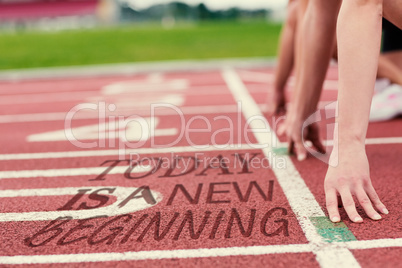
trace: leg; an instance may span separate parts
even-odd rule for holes
[[[375,220],[382,218],[374,209],[372,205],[385,214],[389,213],[378,197],[371,183],[368,161],[365,151],[365,139],[368,123],[371,99],[374,88],[377,69],[381,38],[382,0],[357,0],[355,1],[343,1],[338,20],[338,49],[339,63],[338,122],[334,136],[334,149],[331,154],[330,163],[325,180],[325,189],[328,212],[332,221],[340,221],[337,200],[337,192],[341,195],[343,205],[350,219],[354,222],[362,222],[363,220],[358,213],[352,196],[354,195],[362,206],[369,217]]]

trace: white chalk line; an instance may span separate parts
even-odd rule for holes
[[[311,246],[307,244],[299,244],[297,245],[282,245],[260,246],[240,247],[218,248],[183,249],[173,250],[158,250],[150,251],[128,252],[116,253],[118,252],[106,253],[69,254],[51,255],[40,255],[26,256],[22,255],[18,256],[4,256],[0,257],[0,263],[5,264],[26,264],[67,263],[95,262],[118,261],[143,260],[152,260],[178,258],[199,258],[218,257],[235,256],[258,255],[289,253],[296,253],[311,252]]]
[[[346,242],[345,245],[350,249],[358,250],[367,249],[385,248],[396,247],[402,247],[402,238],[395,238],[393,239],[389,238],[387,239],[378,239],[370,240],[350,241]]]
[[[402,142],[402,137],[382,137],[380,138],[366,138],[365,143],[367,145],[376,145],[395,144],[401,144]],[[327,140],[323,141],[323,143],[325,146],[333,146],[333,140]]]
[[[55,169],[33,170],[4,171],[0,171],[0,179],[28,178],[43,177],[52,177],[77,176],[98,175],[105,171],[109,166],[102,166],[100,167],[91,167],[75,168]],[[117,166],[110,170],[107,174],[121,174],[125,173],[130,166]],[[151,166],[135,166],[131,172],[136,173],[146,172],[151,170]]]
[[[313,247],[313,251],[316,255],[316,259],[322,267],[360,267],[353,255],[349,250],[327,242],[318,234],[314,225],[309,219],[311,217],[325,217],[325,214],[293,164],[291,159],[287,156],[283,156],[286,160],[287,165],[285,169],[277,169],[273,166],[273,170],[280,185],[308,240]],[[250,127],[259,144],[270,145],[262,150],[267,157],[273,150],[273,146],[279,143],[278,139],[275,134],[270,128],[268,123],[254,100],[238,75],[233,69],[225,69],[222,74],[231,91],[236,102],[241,102],[243,106],[242,109],[244,117],[248,120],[257,117],[258,121],[254,120],[250,122]],[[268,131],[264,133],[262,131],[264,128]]]
[[[57,121],[65,121],[67,113],[65,112],[52,112],[50,113],[39,113],[4,115],[0,115],[0,124],[11,123],[36,122]],[[237,105],[205,105],[201,106],[186,106],[176,107],[185,115],[197,114],[195,115],[206,114],[233,113],[238,113]],[[117,113],[115,112],[106,114],[106,116],[120,116],[118,115],[127,116],[135,115],[144,116],[148,116],[152,113],[150,109],[141,109],[135,110],[123,108],[119,108]],[[93,112],[83,111],[74,115],[74,120],[99,119],[100,117],[99,112]],[[167,108],[158,108],[154,111],[161,116],[178,115],[177,111]],[[258,104],[263,113],[268,111],[268,106],[265,104]],[[323,101],[318,104],[323,107],[329,103],[328,101]]]
[[[55,113],[46,113],[24,114],[4,115],[0,115],[0,123],[15,123],[28,122],[61,121],[65,121],[67,113],[65,112],[57,112]],[[208,114],[231,113],[237,113],[237,105],[206,105],[204,106],[190,106],[178,107],[184,115],[197,114]],[[134,111],[125,109],[119,109],[119,114],[111,113],[105,116],[117,116],[121,115],[126,116],[137,115],[144,116],[148,116],[152,113],[150,109],[146,109],[138,110]],[[93,119],[97,119],[100,117],[98,112],[82,112],[74,115],[74,120]],[[159,115],[178,115],[177,111],[167,108],[158,108],[154,111]]]
[[[176,153],[199,152],[222,151],[249,150],[256,150],[260,148],[254,144],[223,144],[221,145],[211,145],[189,146],[165,147],[130,149],[118,150],[120,149],[98,150],[87,150],[75,151],[53,152],[33,153],[11,154],[0,154],[0,161],[9,160],[27,160],[38,159],[61,158],[93,157],[106,156],[119,156],[123,151],[125,156],[132,154],[140,155],[143,154],[151,154]]]
[[[251,256],[275,254],[288,254],[307,253],[312,252],[314,248],[311,244],[292,244],[288,245],[276,245],[260,246],[238,247],[216,248],[185,249],[169,250],[140,251],[132,252],[116,252],[94,253],[72,254],[36,255],[0,256],[0,264],[38,264],[61,263],[80,263],[95,262],[118,261],[153,260],[179,258],[183,259],[198,258],[225,257],[230,256]],[[387,248],[402,247],[402,238],[396,239],[383,239],[359,241],[353,241],[340,243],[346,248],[355,250],[364,249]]]

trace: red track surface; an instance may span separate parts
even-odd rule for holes
[[[271,168],[280,157],[271,159],[262,167],[245,166],[240,163],[242,157],[253,156],[255,160],[264,160],[264,152],[257,148],[227,148],[191,149],[193,145],[210,145],[212,141],[219,145],[257,144],[259,140],[250,132],[239,132],[246,124],[245,115],[238,113],[236,101],[220,71],[209,72],[175,72],[156,75],[141,75],[118,77],[98,77],[1,82],[0,131],[0,264],[18,263],[24,265],[60,267],[67,265],[73,267],[113,266],[124,267],[171,267],[208,266],[231,267],[237,266],[312,267],[327,265],[331,260],[317,261],[297,217]],[[384,138],[375,140],[367,148],[374,186],[391,213],[376,223],[365,216],[363,225],[351,223],[342,212],[344,223],[358,240],[356,246],[349,246],[352,258],[363,267],[395,267],[401,264],[401,241],[402,237],[400,201],[402,154],[401,138],[390,142],[389,138],[402,137],[400,118],[389,122],[370,124],[367,138]],[[97,103],[101,101],[117,105],[116,111],[106,111],[110,117],[138,115],[150,119],[150,103],[170,103],[183,110],[183,118],[172,109],[155,110],[157,121],[155,136],[142,142],[133,141],[120,160],[130,157],[151,160],[143,162],[145,170],[124,172],[128,162],[115,162],[117,166],[106,175],[105,171],[119,156],[120,140],[106,131],[105,146],[99,139],[88,139],[94,132],[88,129],[79,135],[79,127],[99,124],[98,111],[90,108],[78,111],[72,121],[73,133],[85,143],[97,142],[96,147],[85,149],[77,147],[64,138],[54,139],[58,131],[64,131],[66,113],[79,103]],[[321,208],[325,211],[323,186],[326,164],[311,156],[307,161],[300,163],[291,159]],[[243,84],[257,104],[264,105],[272,85],[272,69],[235,70]],[[132,210],[127,214],[119,212],[119,206],[109,217],[94,218],[91,210],[112,207],[128,196],[115,197],[112,190],[149,186],[151,194],[144,187],[121,207]],[[336,98],[336,69],[330,69],[322,100],[322,106]],[[124,252],[144,254],[137,260],[119,255],[113,259],[84,259],[96,253],[119,253]],[[54,189],[44,194],[10,196],[10,190]],[[18,219],[25,212],[39,212],[28,220],[1,220],[4,213],[14,213]],[[168,162],[172,155],[190,164],[189,168],[157,164]],[[58,213],[73,211],[83,215],[80,219],[56,220]],[[207,121],[211,128],[207,131],[180,136],[182,129],[207,129]],[[33,220],[44,211],[57,213],[40,220]],[[326,126],[331,120],[321,122],[322,136],[326,137]],[[140,202],[149,203],[147,208],[135,211]],[[218,168],[214,158],[229,161]],[[106,86],[120,82],[118,87],[109,92]],[[203,256],[197,249],[214,249]],[[230,127],[236,131],[212,133]],[[137,125],[125,133],[140,131]],[[258,253],[259,246],[263,246],[267,253]],[[67,187],[74,187],[69,193],[61,192]],[[98,194],[88,195],[96,189],[103,189]],[[175,143],[167,148],[158,148],[169,143]],[[68,254],[51,259],[54,254]],[[28,256],[43,256],[40,260]],[[288,249],[297,244],[298,250]],[[85,215],[92,215],[90,219],[84,220]],[[81,188],[82,196],[75,196]],[[164,253],[173,255],[161,257]]]

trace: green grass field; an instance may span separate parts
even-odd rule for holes
[[[11,34],[0,34],[0,69],[9,69],[97,64],[129,62],[219,58],[242,57],[267,57],[276,55],[278,39],[281,25],[277,24],[271,24],[264,21],[253,21],[249,22],[212,22],[196,24],[181,24],[171,29],[165,29],[158,25],[125,26],[113,28],[102,28],[90,30],[77,30],[52,33],[38,32],[27,32]]]

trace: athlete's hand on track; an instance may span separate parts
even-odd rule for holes
[[[372,185],[369,172],[369,166],[364,147],[364,144],[355,146],[348,144],[348,146],[340,147],[336,145],[331,155],[328,170],[325,179],[324,185],[326,200],[326,204],[331,222],[340,222],[340,216],[338,206],[338,194],[340,195],[343,206],[349,218],[354,222],[360,223],[364,221],[358,213],[356,209],[356,204],[353,197],[354,196],[363,208],[369,218],[374,220],[378,220],[382,218],[374,208],[383,213],[388,215],[388,211],[385,206],[380,200],[375,190]]]
[[[303,120],[298,119],[289,112],[284,123],[278,127],[278,135],[282,136],[282,135],[286,134],[289,145],[288,149],[289,153],[294,153],[299,161],[304,161],[307,157],[307,149],[303,143],[302,134],[304,135],[304,141],[310,141],[315,148],[321,153],[325,153],[325,148],[319,138],[319,131],[318,124],[314,123],[308,126],[303,130]]]

